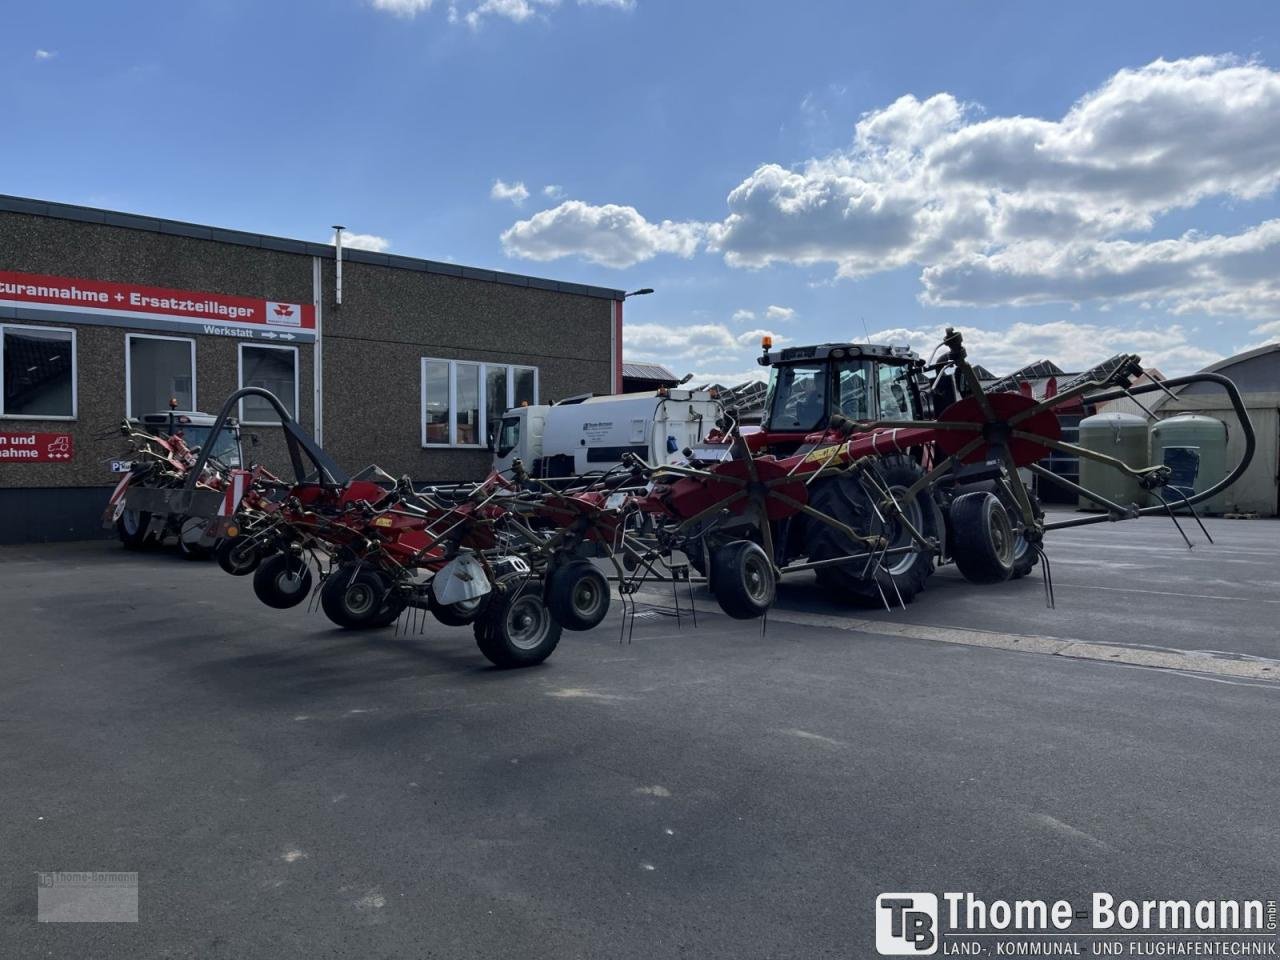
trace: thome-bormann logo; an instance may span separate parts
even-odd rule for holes
[[[1213,900],[1164,899],[1152,900],[1123,899],[1102,891],[1091,894],[1087,906],[1067,900],[1024,899],[987,901],[967,892],[946,892],[940,896],[926,892],[881,893],[874,902],[877,953],[888,956],[979,956],[1042,957],[1065,956],[1120,957],[1234,957],[1279,956],[1277,899]]]

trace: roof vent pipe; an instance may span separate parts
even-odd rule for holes
[[[334,225],[335,234],[336,264],[336,304],[341,305],[342,301],[342,234],[345,228],[343,225]]]

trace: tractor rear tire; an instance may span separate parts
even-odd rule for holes
[[[1006,581],[1013,575],[1015,560],[1015,536],[1006,507],[995,494],[987,492],[970,492],[957,497],[950,505],[951,552],[957,567],[967,581],[977,584],[992,584]]]
[[[118,538],[126,549],[135,550],[142,550],[154,545],[155,541],[148,533],[151,520],[150,512],[136,510],[125,507],[116,521],[115,526]]]
[[[935,566],[932,553],[914,541],[903,524],[893,519],[886,525],[877,514],[871,499],[854,476],[845,475],[814,483],[810,496],[811,506],[863,534],[884,535],[892,548],[910,547],[906,552],[886,556],[880,565],[868,570],[866,557],[815,569],[818,584],[839,596],[863,606],[877,606],[900,599],[910,604],[923,589]],[[819,561],[865,552],[862,546],[837,529],[811,517],[807,521],[808,560]],[[906,456],[893,456],[882,459],[877,466],[879,478],[898,498],[925,473],[918,463]],[[919,492],[912,502],[900,504],[916,530],[925,538],[939,539],[942,519],[929,489]]]
[[[718,548],[711,558],[711,576],[712,590],[722,610],[731,618],[743,620],[759,618],[765,614],[776,598],[777,578],[774,568],[767,555],[759,545],[749,540],[737,540]]]
[[[245,576],[254,572],[260,564],[262,556],[257,543],[250,537],[222,538],[214,549],[214,556],[220,568],[225,572],[233,576]]]
[[[253,585],[255,594],[267,606],[277,609],[289,609],[303,602],[309,595],[312,583],[312,573],[307,558],[299,553],[280,553],[265,559],[254,573]]]
[[[389,585],[386,577],[372,567],[356,564],[343,564],[331,573],[325,581],[320,592],[321,606],[327,617],[335,624],[346,629],[362,629],[373,626],[386,607]]]
[[[520,573],[511,573],[501,577],[495,587],[493,597],[483,615],[473,622],[473,630],[479,649],[488,660],[500,669],[531,666],[543,662],[554,651],[560,640],[562,629],[545,605],[537,582]]]
[[[201,561],[209,559],[212,554],[212,549],[200,542],[204,538],[205,530],[209,522],[207,519],[187,517],[179,524],[178,533],[178,550],[185,559]]]
[[[546,591],[547,606],[553,617],[564,629],[572,631],[587,631],[597,626],[608,613],[611,598],[609,582],[589,560],[578,560],[559,567],[548,576]]]

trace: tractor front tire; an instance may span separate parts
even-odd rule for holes
[[[154,539],[148,535],[148,530],[151,520],[151,513],[126,507],[122,511],[115,523],[118,538],[126,549],[135,550],[141,550],[154,545]]]
[[[288,609],[301,603],[308,597],[312,583],[312,573],[306,557],[297,553],[280,553],[268,558],[261,563],[254,574],[253,586],[255,594],[267,606],[277,609]]]
[[[473,628],[478,647],[486,658],[497,667],[506,669],[536,665],[547,659],[558,645],[562,630],[544,603],[538,583],[519,573],[511,573],[500,578],[494,589],[494,595],[482,616],[475,620]]]
[[[950,505],[951,552],[958,569],[968,582],[979,584],[994,584],[1010,579],[1014,572],[1016,539],[1007,509],[997,496],[988,492],[970,492],[957,497]]]
[[[548,578],[546,590],[547,605],[553,617],[564,629],[572,631],[587,631],[597,626],[608,613],[611,598],[609,582],[589,560],[579,560],[563,565],[552,572]]]
[[[187,517],[179,524],[178,535],[178,543],[179,551],[186,560],[208,560],[212,553],[212,549],[201,542],[204,537],[205,531],[209,521],[205,519]]]
[[[776,598],[777,577],[773,565],[762,548],[751,540],[737,540],[718,548],[712,556],[710,576],[713,592],[722,610],[731,618],[743,620],[759,618],[765,614]]]
[[[922,591],[934,568],[934,554],[913,540],[905,525],[895,518],[885,523],[877,513],[871,498],[856,477],[847,474],[814,483],[809,500],[813,508],[828,515],[861,534],[884,536],[892,548],[905,548],[901,553],[890,554],[868,570],[866,556],[816,569],[818,583],[835,594],[863,606],[877,606],[900,598],[908,604]],[[939,539],[942,519],[929,489],[921,490],[910,503],[902,503],[902,496],[925,472],[913,459],[905,456],[884,457],[876,466],[880,481],[891,490],[911,524],[924,538]],[[835,528],[809,516],[807,538],[809,561],[833,560],[843,556],[865,554],[866,548]]]

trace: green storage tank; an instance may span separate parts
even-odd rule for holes
[[[1134,468],[1150,466],[1148,421],[1136,414],[1112,412],[1097,414],[1079,422],[1079,445],[1088,450],[1115,458]],[[1123,507],[1132,504],[1142,507],[1148,504],[1148,494],[1137,481],[1111,466],[1081,457],[1079,465],[1079,483]],[[1103,510],[1101,506],[1088,498],[1079,497],[1080,509]]]
[[[1225,423],[1210,416],[1184,414],[1153,423],[1150,430],[1152,463],[1169,465],[1172,472],[1170,486],[1162,494],[1175,507],[1180,501],[1180,493],[1190,496],[1209,488],[1227,475],[1227,449],[1228,431]],[[1220,513],[1225,512],[1225,500],[1229,491],[1218,495],[1195,507],[1199,512]]]

